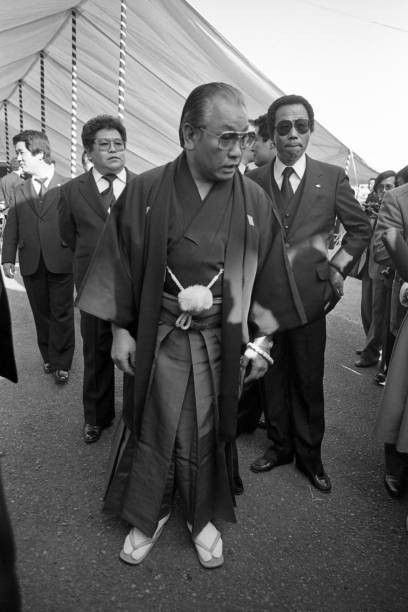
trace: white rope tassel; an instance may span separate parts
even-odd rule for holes
[[[127,4],[126,0],[121,0],[120,32],[120,45],[119,68],[118,91],[118,116],[123,122],[124,116],[125,83],[126,63],[126,46],[127,24]]]
[[[213,304],[213,297],[211,288],[225,271],[222,267],[207,286],[198,284],[184,288],[169,267],[166,265],[166,269],[173,281],[180,290],[177,297],[180,308],[182,312],[176,320],[176,327],[187,331],[191,325],[193,315],[199,314],[211,308]]]
[[[72,178],[76,176],[77,144],[77,115],[78,111],[77,100],[77,50],[76,27],[76,11],[72,10],[71,14],[72,18],[72,57],[71,80],[71,154],[70,158],[71,176]]]

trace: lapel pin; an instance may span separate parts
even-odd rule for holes
[[[149,212],[151,207],[149,206],[147,206],[145,212],[146,216]]]
[[[321,185],[320,184],[316,184],[315,187],[317,188],[321,188]]]
[[[247,213],[247,217],[248,219],[249,225],[254,227],[254,221],[252,216],[248,214]]]

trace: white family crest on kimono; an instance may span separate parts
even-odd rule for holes
[[[211,288],[222,274],[224,270],[222,267],[207,286],[197,284],[184,288],[169,267],[165,266],[172,279],[180,290],[177,297],[180,308],[182,312],[177,319],[175,325],[179,328],[185,330],[189,329],[191,325],[193,315],[198,315],[209,309],[213,306],[213,296]]]

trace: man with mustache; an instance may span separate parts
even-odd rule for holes
[[[252,463],[251,470],[255,472],[265,472],[283,464],[291,463],[295,455],[297,466],[317,489],[328,493],[331,489],[331,481],[322,464],[321,448],[324,432],[324,407],[323,384],[326,335],[326,314],[343,295],[343,282],[356,259],[368,244],[371,232],[370,224],[355,198],[347,177],[341,168],[314,160],[305,154],[314,126],[314,112],[309,102],[300,95],[287,95],[274,100],[268,111],[268,124],[270,136],[276,148],[276,160],[251,172],[248,176],[261,185],[277,204],[285,236],[285,245],[309,323],[277,335],[273,352],[274,364],[262,382],[265,394],[267,434],[271,444],[264,454]],[[346,230],[342,245],[329,262],[328,255],[328,241],[337,216]]]

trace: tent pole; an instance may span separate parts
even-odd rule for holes
[[[41,130],[44,134],[46,127],[45,104],[45,80],[44,57],[44,51],[40,51],[40,93],[41,115]]]
[[[118,116],[123,122],[124,116],[125,81],[126,53],[126,42],[127,20],[127,16],[126,12],[127,8],[127,4],[126,0],[121,0],[120,30],[120,47],[119,70],[118,93]]]
[[[8,171],[10,168],[10,158],[9,137],[8,112],[8,104],[7,100],[3,100],[4,118],[5,140],[6,161]]]
[[[19,117],[20,131],[24,131],[23,107],[23,95],[22,86],[22,82],[21,78],[18,82],[18,88],[19,108]]]
[[[76,15],[76,11],[72,10],[71,14],[72,18],[72,56],[71,79],[71,157],[70,161],[71,169],[71,178],[75,177],[76,173],[77,143],[77,114],[78,110],[77,103],[77,42]]]

